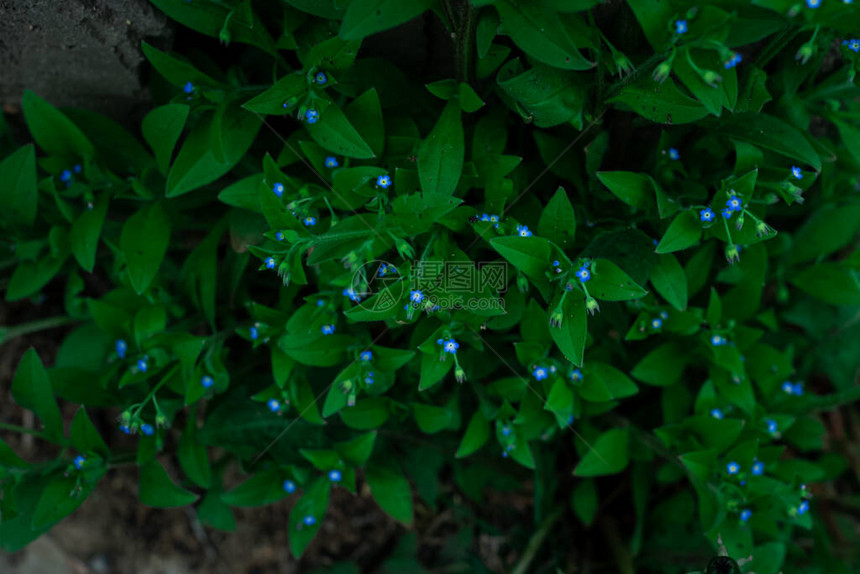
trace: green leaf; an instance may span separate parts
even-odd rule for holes
[[[330,490],[330,481],[324,477],[319,477],[307,487],[304,494],[291,509],[289,517],[289,542],[291,551],[296,558],[300,558],[311,541],[318,531],[323,520],[328,506]],[[309,516],[314,518],[314,523],[310,525],[304,524],[304,519]]]
[[[93,144],[100,162],[119,175],[124,176],[138,174],[153,165],[153,158],[139,139],[118,123],[98,113],[81,109],[65,109],[64,114],[78,126]]]
[[[348,346],[352,343],[353,339],[346,335],[336,335],[324,336],[310,341],[304,336],[285,335],[278,340],[279,347],[289,356],[301,364],[319,367],[328,367],[336,365],[342,360],[344,352]]]
[[[355,406],[343,409],[339,413],[339,415],[346,426],[358,430],[371,430],[382,426],[387,420],[391,414],[389,398],[381,397],[374,397],[372,398],[362,397]]]
[[[308,86],[307,80],[302,73],[291,73],[281,78],[271,87],[245,103],[241,106],[251,112],[270,115],[281,115],[293,113],[296,103],[294,102],[285,107],[285,103],[293,99],[297,100],[307,92]]]
[[[599,505],[598,494],[596,486],[596,481],[588,479],[579,481],[571,496],[571,506],[578,518],[582,521],[584,525],[589,526],[594,521]]]
[[[580,394],[585,400],[596,402],[604,402],[627,397],[638,393],[638,387],[629,377],[619,370],[605,363],[590,362],[585,365],[582,382],[578,389]]]
[[[609,301],[622,301],[640,298],[646,295],[647,291],[638,285],[623,271],[616,265],[607,259],[597,259],[592,262],[590,269],[591,277],[586,286],[590,295],[597,299]]]
[[[268,505],[286,498],[288,494],[283,487],[284,478],[281,471],[276,470],[261,470],[231,490],[221,495],[221,500],[230,506],[247,507],[255,507]]]
[[[477,409],[472,416],[456,453],[456,458],[463,458],[472,454],[481,448],[487,441],[490,435],[490,423],[483,415],[480,409]]]
[[[468,113],[472,113],[478,110],[486,104],[478,95],[470,85],[462,81],[459,85],[459,102],[462,110]]]
[[[209,489],[211,485],[211,470],[206,447],[197,441],[197,426],[195,414],[195,409],[192,409],[187,421],[185,430],[179,439],[178,452],[179,463],[187,477],[197,485],[205,489]]]
[[[366,470],[365,477],[374,499],[385,512],[397,520],[408,526],[413,523],[413,509],[411,488],[409,482],[400,469],[393,464],[383,466],[372,463]]]
[[[820,263],[806,268],[790,279],[790,282],[802,291],[826,303],[833,305],[860,305],[860,280],[858,280],[857,272],[838,263]]]
[[[453,420],[453,413],[447,408],[420,403],[411,403],[414,418],[421,431],[427,434],[434,434],[447,429]]]
[[[69,236],[71,251],[81,267],[91,274],[95,264],[95,258],[102,227],[108,207],[109,196],[105,194],[96,200],[94,207],[83,212],[73,225]]]
[[[236,182],[225,188],[219,193],[218,198],[221,202],[234,207],[238,207],[258,213],[262,213],[262,208],[260,204],[260,190],[263,179],[263,173],[248,176]]]
[[[648,41],[655,51],[663,50],[668,37],[667,22],[669,22],[672,16],[672,6],[661,0],[628,0],[627,3],[635,15]]]
[[[120,247],[125,259],[130,282],[134,290],[139,294],[145,292],[154,278],[166,253],[170,235],[170,229],[168,220],[161,203],[155,203],[148,207],[142,208],[128,219],[123,227],[120,239]]]
[[[702,226],[695,212],[690,211],[686,211],[677,215],[667,229],[656,248],[657,254],[664,254],[682,250],[697,243],[701,237],[702,233]]]
[[[465,150],[464,137],[459,106],[456,101],[449,101],[433,129],[421,145],[418,154],[418,169],[422,190],[426,194],[448,196],[452,195],[461,177]]]
[[[821,170],[821,159],[804,135],[791,125],[776,117],[761,113],[732,114],[710,127],[713,133],[748,142],[774,151],[789,158],[797,160],[811,166],[817,171]]]
[[[0,163],[0,218],[9,229],[21,226],[29,227],[33,225],[37,211],[38,201],[37,177],[34,147],[31,143],[19,148]]]
[[[381,31],[397,26],[415,18],[434,5],[432,0],[414,0],[406,3],[399,0],[353,0],[347,9],[342,21],[339,33],[340,37],[347,40],[358,40]]]
[[[97,453],[106,458],[110,453],[108,447],[91,421],[83,406],[75,414],[70,427],[70,437],[75,448],[81,453]]]
[[[584,357],[584,350],[587,337],[587,318],[585,300],[575,292],[571,292],[565,297],[562,307],[563,320],[560,327],[550,327],[549,331],[553,340],[566,359],[577,366],[582,366]],[[547,311],[547,322],[552,311]]]
[[[367,159],[376,157],[372,149],[362,138],[341,110],[336,104],[329,104],[321,114],[319,120],[313,124],[306,125],[308,132],[314,140],[325,149],[343,156],[360,159]]]
[[[491,239],[490,243],[501,255],[517,268],[534,280],[545,280],[543,273],[549,269],[552,250],[549,240],[539,237],[534,237],[504,236]]]
[[[656,348],[643,358],[631,371],[632,377],[649,384],[659,386],[666,386],[674,384],[680,380],[689,355],[681,345],[673,342],[664,344]]]
[[[34,511],[31,526],[35,531],[44,528],[61,520],[76,510],[84,501],[93,489],[96,483],[105,473],[103,466],[92,478],[92,482],[85,483],[79,490],[75,477],[55,476],[48,484],[42,492]]]
[[[345,114],[358,133],[371,149],[376,157],[382,157],[385,150],[385,129],[381,105],[378,94],[375,88],[371,88],[350,102],[344,109]]]
[[[23,114],[31,135],[38,145],[46,152],[51,155],[62,156],[66,158],[91,157],[95,155],[95,148],[79,128],[61,112],[53,106],[29,90],[25,90],[22,99],[22,106]]]
[[[145,116],[142,122],[141,129],[144,138],[154,153],[159,170],[164,174],[168,173],[174,148],[184,128],[190,109],[186,104],[168,104],[154,109]]]
[[[168,508],[185,506],[191,504],[197,500],[198,496],[180,487],[170,478],[162,465],[155,460],[151,460],[140,466],[139,487],[139,499],[145,505],[158,508]]]
[[[600,435],[574,470],[574,475],[582,477],[589,477],[610,475],[619,473],[627,467],[629,461],[628,444],[629,437],[627,429],[611,429]]]
[[[588,70],[595,65],[583,57],[557,13],[550,9],[535,3],[514,3],[509,0],[500,0],[494,4],[499,13],[502,33],[508,35],[527,54],[544,63],[559,68],[569,70]]]
[[[860,228],[860,203],[838,204],[831,203],[823,206],[812,214],[794,236],[791,254],[791,261],[796,264],[829,255],[850,242]]]
[[[59,441],[63,436],[63,426],[61,414],[53,393],[49,379],[41,360],[35,349],[31,348],[25,352],[20,361],[11,388],[11,393],[16,402],[24,408],[34,411],[42,422],[47,436],[54,441]]]
[[[686,310],[687,304],[687,278],[684,270],[672,254],[664,254],[659,256],[659,263],[652,269],[650,280],[656,291],[671,305],[680,312]]]
[[[334,37],[317,44],[312,47],[303,61],[305,69],[313,67],[320,67],[326,69],[341,70],[345,70],[349,68],[353,65],[361,44],[361,40],[355,40],[345,41],[339,37]]]
[[[549,392],[543,409],[551,412],[554,416],[560,428],[565,428],[571,420],[574,410],[574,394],[572,389],[568,383],[564,378],[556,378]]]
[[[160,74],[170,83],[183,89],[187,82],[191,82],[196,90],[203,88],[215,88],[221,84],[204,73],[199,71],[192,65],[161,51],[144,41],[140,45],[145,56],[156,70]]]
[[[564,188],[559,187],[541,214],[538,225],[538,233],[541,237],[545,237],[563,250],[573,248],[576,226],[575,212]]]
[[[533,121],[536,126],[546,128],[568,123],[581,130],[582,124],[582,114],[586,96],[586,88],[573,73],[537,63],[526,72],[518,59],[514,59],[501,68],[496,81],[506,94],[516,102],[515,110],[527,121]]]
[[[650,179],[637,173],[624,171],[614,172],[597,172],[598,179],[617,197],[632,207],[640,209],[646,209],[654,205],[654,190]]]
[[[344,442],[336,443],[334,447],[341,457],[348,462],[357,466],[361,466],[365,464],[372,454],[377,434],[376,432],[371,432],[360,435],[354,439]]]
[[[655,123],[672,125],[691,123],[701,119],[708,114],[707,109],[698,102],[680,92],[670,77],[663,84],[656,82],[647,74],[641,74],[639,78],[622,88],[619,94],[609,100],[610,103],[619,102],[624,104],[641,116]]]

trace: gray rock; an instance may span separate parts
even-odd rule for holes
[[[140,66],[145,62],[139,45],[144,38],[160,38],[159,44],[164,45],[169,37],[168,18],[145,0],[0,0],[0,104],[8,111],[17,111],[23,91],[28,88],[58,107],[78,107],[97,111],[126,124],[128,115],[148,100],[146,89],[141,84]]]

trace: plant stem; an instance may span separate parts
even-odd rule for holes
[[[60,442],[43,432],[13,424],[0,421],[0,429],[16,432],[29,435],[63,446],[68,446],[70,443],[65,439],[60,439]]]
[[[538,530],[531,537],[522,557],[510,574],[525,574],[528,570],[531,563],[541,546],[544,540],[552,527],[562,514],[562,508],[557,508],[554,512],[546,517]]]
[[[17,325],[6,328],[0,328],[0,345],[15,338],[31,333],[54,328],[74,323],[80,320],[67,316],[57,316]]]

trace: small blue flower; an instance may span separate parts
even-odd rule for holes
[[[821,0],[806,0],[806,3],[807,7],[811,9],[815,9],[819,7],[821,3]]]
[[[489,215],[485,213],[481,215],[480,221],[487,222],[489,221]]]
[[[329,325],[324,325],[321,327],[321,331],[323,335],[330,335],[334,334],[335,330],[335,326],[336,325],[333,324]]]
[[[660,329],[662,326],[662,319],[658,318],[654,318],[651,323],[652,327],[656,330],[656,329]]]
[[[580,370],[579,369],[575,369],[571,372],[570,377],[570,379],[575,382],[577,382],[583,380],[583,376]]]
[[[791,168],[791,172],[794,177],[799,180],[803,178],[803,176],[801,168],[797,166],[792,166]]]
[[[60,176],[60,180],[64,182],[68,182],[71,181],[72,177],[72,173],[71,171],[67,169],[68,170],[63,170]]]
[[[278,231],[275,236],[277,241],[283,241],[285,238],[285,236],[283,232],[282,231]]]
[[[727,344],[727,340],[719,334],[715,334],[711,336],[711,344],[714,346],[723,346]]]
[[[144,373],[147,371],[148,365],[145,359],[139,359],[137,363],[137,367],[139,371]]]
[[[714,212],[710,208],[706,208],[700,211],[700,220],[703,222],[711,222],[714,218]]]
[[[295,482],[291,480],[285,480],[283,483],[283,488],[287,493],[291,494],[296,491],[297,486]]]
[[[374,372],[370,371],[367,375],[364,381],[367,385],[373,385],[374,383]]]
[[[280,411],[281,407],[281,405],[279,401],[273,398],[268,401],[267,400],[267,405],[271,412],[272,412],[276,413]]]
[[[533,375],[537,381],[540,381],[546,379],[548,375],[546,370],[543,366],[538,366],[533,370]]]
[[[420,290],[414,290],[410,292],[410,300],[414,303],[419,303],[424,300],[424,295],[422,291]]]
[[[336,157],[330,156],[325,158],[325,167],[330,168],[330,169],[335,168],[339,166],[339,163]]]
[[[494,223],[498,223],[500,219],[499,215],[498,215],[493,214],[489,216],[489,222]]]
[[[567,425],[572,425],[574,421],[574,415],[572,414],[570,414],[566,422]]]
[[[309,526],[313,525],[317,522],[316,521],[315,517],[314,517],[310,515],[304,517],[303,522],[305,525]]]
[[[86,457],[82,455],[77,455],[79,456],[76,456],[73,462],[76,469],[80,470],[83,466],[86,460]]]
[[[386,175],[381,175],[377,177],[376,184],[379,187],[386,189],[391,186],[391,180],[390,176]]]
[[[252,340],[256,340],[258,337],[258,331],[257,327],[251,327],[249,331],[249,335]]]
[[[270,270],[275,268],[276,262],[274,258],[272,257],[268,257],[265,261],[265,265],[267,269],[271,269]]]
[[[509,436],[512,431],[511,427],[507,424],[502,426],[501,431],[503,436]]]
[[[323,299],[318,299],[316,303],[317,307],[322,307],[325,303]]]
[[[147,423],[143,423],[140,425],[140,429],[143,435],[147,436],[151,436],[154,434],[154,430],[153,426]]]
[[[81,173],[82,169],[82,166],[79,164],[75,164],[73,167],[74,174],[75,173]]]
[[[554,260],[552,263],[552,264],[554,267],[558,267],[560,264],[561,263],[557,260]]]
[[[723,414],[721,410],[717,408],[715,408],[710,411],[710,415],[714,418],[717,419],[722,420],[724,415]]]
[[[119,428],[120,431],[127,435],[131,434],[131,432],[130,428],[126,425],[120,425]]]
[[[675,148],[669,148],[668,152],[671,160],[676,161],[680,159],[680,155],[677,149]]]
[[[452,354],[456,354],[456,353],[459,348],[459,344],[453,339],[444,342],[443,346],[444,352]]]
[[[342,478],[342,473],[338,470],[331,470],[328,474],[330,481],[335,482],[340,482]]]
[[[303,224],[307,227],[314,226],[316,223],[316,218],[312,216],[308,216],[303,219]]]
[[[575,274],[578,279],[583,283],[589,281],[591,277],[590,272],[587,268],[581,267]]]
[[[760,476],[764,473],[765,467],[764,463],[759,461],[755,461],[751,468],[751,474],[754,476]]]
[[[742,200],[733,194],[728,198],[727,203],[727,208],[733,211],[741,211],[743,204]]]
[[[751,516],[752,514],[751,510],[749,509],[745,509],[741,512],[740,517],[743,522],[747,522]]]
[[[531,231],[529,230],[527,226],[523,225],[517,225],[516,230],[519,236],[522,237],[528,237],[533,235]]]
[[[316,74],[315,79],[318,84],[322,85],[326,83],[327,82],[327,78],[325,74],[326,73],[320,72]]]
[[[127,348],[127,344],[123,339],[118,339],[115,343],[115,347],[117,355],[120,359],[124,359],[126,355]]]
[[[352,301],[356,302],[360,302],[361,299],[359,294],[357,294],[353,287],[348,287],[343,290],[342,294],[347,297]]]
[[[319,119],[319,113],[314,109],[310,109],[306,111],[305,116],[306,119],[309,124],[315,124]]]
[[[201,384],[204,388],[208,388],[212,387],[214,383],[214,379],[210,376],[206,375],[201,378]]]
[[[191,81],[187,81],[187,83],[185,84],[183,89],[186,94],[191,94],[194,90],[194,86]]]
[[[281,197],[285,189],[284,185],[281,183],[275,183],[273,186],[273,192],[274,192],[276,196]]]
[[[783,391],[787,394],[791,395],[794,391],[794,387],[790,381],[787,381],[783,383],[781,387]]]
[[[860,40],[856,39],[853,39],[848,42],[848,48],[855,52],[860,52]]]
[[[684,34],[688,31],[687,20],[677,20],[675,23],[675,32],[680,35]]]
[[[809,504],[807,500],[805,500],[799,505],[798,509],[798,513],[801,515],[805,514],[809,509]]]
[[[661,319],[665,320],[668,319],[669,316],[667,312],[665,311],[660,311],[659,315]]]
[[[727,466],[727,470],[728,474],[732,475],[736,475],[740,471],[740,467],[738,463],[734,462],[730,462]]]
[[[778,429],[778,427],[777,422],[769,418],[766,422],[769,434],[770,433],[776,433]]]
[[[803,389],[803,384],[799,382],[793,385],[793,394],[799,396],[803,395],[804,390]]]
[[[373,353],[369,350],[367,350],[362,352],[361,351],[360,358],[363,362],[368,362],[372,360]]]
[[[730,219],[734,213],[727,207],[721,211],[722,216],[726,219]]]

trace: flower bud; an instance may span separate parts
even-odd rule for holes
[[[517,277],[516,281],[519,291],[524,294],[528,292],[528,286],[529,286],[527,278],[523,274],[519,273]]]
[[[458,363],[455,368],[455,379],[456,379],[458,383],[463,383],[466,379],[466,373]]]
[[[403,259],[410,260],[414,257],[414,250],[408,242],[401,238],[395,236],[395,246],[398,253]]]
[[[667,60],[659,64],[655,69],[652,75],[653,80],[659,83],[663,83],[669,76],[671,72],[672,68],[671,62]]]
[[[563,320],[563,315],[560,304],[552,313],[550,317],[550,327],[561,327]]]
[[[795,60],[801,60],[801,64],[806,64],[809,59],[814,55],[816,50],[814,45],[810,43],[806,43],[800,47],[795,56]]]
[[[743,227],[745,220],[745,214],[742,212],[739,216],[736,221],[736,229],[740,231]]]
[[[727,260],[730,264],[734,264],[735,262],[739,261],[739,252],[736,246],[732,244],[728,244],[725,249],[725,255]]]
[[[704,70],[701,76],[703,81],[711,87],[716,88],[718,83],[722,82],[722,78],[719,74],[712,70]]]
[[[586,308],[590,315],[594,315],[595,313],[600,311],[599,304],[593,297],[589,296],[586,300]]]

